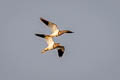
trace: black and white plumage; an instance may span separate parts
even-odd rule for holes
[[[42,38],[45,38],[46,41],[48,46],[42,50],[42,53],[46,53],[45,52],[50,50],[57,49],[58,51],[58,56],[61,57],[63,56],[65,50],[64,46],[63,46],[59,43],[55,43],[53,40],[53,38],[47,35],[41,34],[36,34],[34,35],[38,36]]]
[[[41,21],[50,28],[52,33],[48,36],[55,37],[59,36],[65,33],[74,33],[72,31],[68,30],[60,30],[56,24],[45,19],[44,20],[41,16],[40,21]]]

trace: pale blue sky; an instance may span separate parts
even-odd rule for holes
[[[119,0],[58,0],[60,1],[54,0],[0,0],[0,37],[1,35],[0,44],[0,80],[120,80],[120,9]],[[49,34],[50,30],[41,22],[39,20],[40,17],[50,20],[58,25],[60,29],[65,29],[72,30],[75,34],[66,34],[62,36],[54,39],[56,42],[60,42],[66,48],[64,56],[60,59],[57,55],[57,50],[50,51],[45,54],[40,54],[41,50],[47,46],[44,39],[36,37],[34,34],[37,33],[42,33]]]

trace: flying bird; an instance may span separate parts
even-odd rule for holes
[[[60,30],[56,24],[45,19],[44,20],[41,16],[40,21],[41,21],[51,29],[51,33],[52,32],[49,36],[53,37],[57,37],[65,33],[74,33],[72,31],[68,30]]]
[[[63,56],[65,50],[64,45],[63,47],[60,43],[56,43],[52,40],[54,39],[48,35],[42,34],[34,34],[37,36],[43,38],[45,38],[46,42],[47,42],[48,46],[41,51],[41,53],[45,53],[45,52],[50,50],[57,49],[58,53],[58,56],[61,57]]]

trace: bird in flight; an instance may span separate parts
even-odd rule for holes
[[[52,32],[49,36],[53,37],[57,37],[65,33],[74,33],[72,31],[68,30],[60,30],[56,24],[45,19],[44,20],[41,16],[40,21],[41,21],[51,29],[51,33]]]
[[[47,43],[48,46],[47,47],[43,49],[41,53],[45,53],[45,52],[50,50],[57,49],[58,53],[58,56],[61,57],[63,56],[65,50],[64,45],[63,47],[60,43],[56,43],[52,40],[54,39],[48,35],[42,34],[34,34],[37,36],[45,39]]]

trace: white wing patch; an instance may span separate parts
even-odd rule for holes
[[[53,36],[59,35],[58,34],[59,30],[55,30],[57,31],[53,31],[55,32],[50,35]]]
[[[56,24],[51,24],[51,28],[50,26],[52,33],[56,33],[54,32],[59,31],[59,29],[58,29]]]

